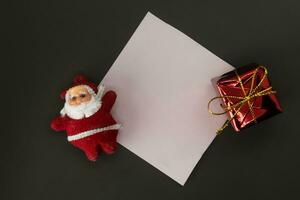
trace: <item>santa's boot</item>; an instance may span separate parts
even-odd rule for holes
[[[100,145],[104,153],[105,152],[107,154],[111,154],[115,152],[117,147],[117,143],[115,142],[110,142],[108,143],[100,143]]]
[[[94,162],[95,161],[97,160],[98,156],[98,152],[96,147],[92,148],[89,148],[84,150],[84,151],[86,155],[89,160]]]

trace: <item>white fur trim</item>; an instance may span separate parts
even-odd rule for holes
[[[69,136],[67,138],[68,141],[72,141],[81,139],[98,133],[110,130],[117,130],[121,128],[123,126],[120,124],[115,124],[113,125],[101,128],[94,129],[82,132],[75,135]]]
[[[96,96],[96,98],[101,99],[102,99],[103,93],[104,95],[105,86],[101,84],[99,84],[97,88],[98,88],[98,92]]]

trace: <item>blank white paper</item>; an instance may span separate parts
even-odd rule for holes
[[[216,135],[216,130],[226,121],[226,116],[219,117],[211,116],[207,110],[208,100],[217,95],[210,79],[218,76],[233,69],[233,67],[219,58],[184,34],[148,12],[143,20],[104,78],[102,83],[109,89],[115,90],[118,96],[112,112],[116,120],[123,125],[118,137],[118,142],[125,147],[182,185],[184,185],[195,166]]]

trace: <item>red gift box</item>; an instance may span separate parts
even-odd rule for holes
[[[221,95],[214,98],[209,101],[209,112],[215,115],[219,115],[227,113],[229,115],[229,119],[225,123],[218,131],[219,133],[231,123],[235,130],[238,132],[243,129],[270,117],[282,112],[282,108],[278,99],[275,94],[275,93],[267,76],[268,72],[265,67],[257,64],[250,64],[227,73],[223,75],[216,81],[216,86],[220,94]],[[225,112],[216,113],[210,109],[210,104],[217,99],[222,99],[223,103],[222,106]]]

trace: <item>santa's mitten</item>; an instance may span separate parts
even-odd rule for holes
[[[115,92],[110,90],[111,91],[106,92],[104,96],[102,98],[102,109],[106,112],[110,112],[112,108],[112,107],[114,104],[117,96]]]

